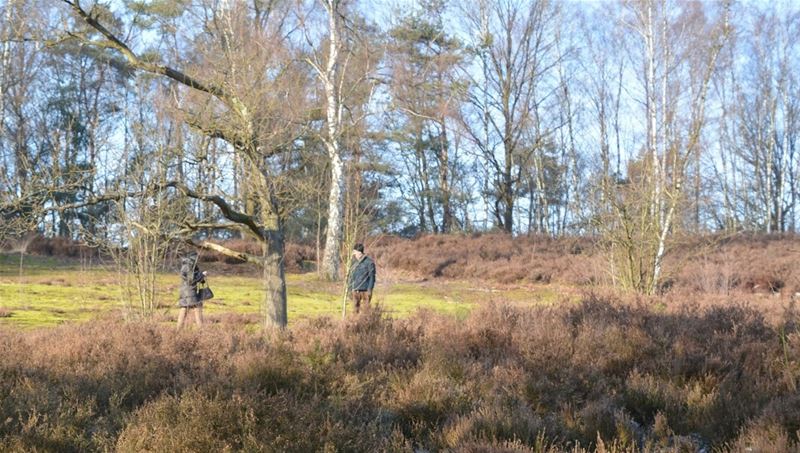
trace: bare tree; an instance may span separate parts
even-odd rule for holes
[[[663,270],[663,261],[674,228],[681,217],[685,199],[687,168],[699,149],[702,128],[706,122],[705,108],[709,82],[716,68],[717,59],[729,35],[728,8],[724,6],[717,20],[710,20],[700,4],[692,4],[674,16],[666,1],[647,0],[627,3],[623,22],[634,34],[631,41],[634,56],[641,65],[641,77],[646,128],[644,152],[636,162],[629,165],[627,180],[611,185],[605,197],[611,205],[611,216],[602,218],[599,224],[615,251],[612,256],[624,284],[650,294],[658,290]]]
[[[737,218],[748,227],[769,233],[787,231],[795,226],[794,207],[798,192],[797,169],[800,164],[795,148],[800,126],[798,103],[800,84],[790,67],[800,51],[796,37],[800,27],[799,14],[782,14],[774,9],[762,11],[752,6],[745,11],[752,20],[752,24],[744,23],[736,49],[736,54],[744,53],[753,57],[745,60],[732,55],[728,57],[726,77],[719,80],[725,108],[723,122],[725,135],[721,137],[721,144],[727,152],[721,164],[726,178],[738,178],[739,191],[725,185],[723,189],[729,218]]]
[[[159,287],[157,283],[157,276],[164,268],[164,264],[173,248],[185,237],[181,227],[186,224],[188,215],[184,200],[177,193],[161,190],[162,185],[167,182],[166,166],[159,165],[154,172],[142,168],[169,157],[164,149],[160,149],[153,153],[149,153],[146,159],[136,159],[136,165],[129,169],[127,176],[135,182],[141,183],[143,178],[147,181],[142,190],[135,192],[135,195],[114,201],[112,214],[116,222],[115,234],[106,236],[110,239],[102,243],[115,259],[120,272],[123,300],[130,316],[136,315],[146,317],[155,313],[159,306]]]
[[[343,44],[341,35],[343,7],[341,0],[320,0],[327,14],[327,38],[328,50],[324,63],[318,58],[308,58],[307,60],[315,70],[324,90],[326,102],[326,133],[322,136],[330,162],[331,179],[329,196],[325,247],[322,262],[322,272],[327,279],[335,280],[339,278],[339,270],[340,252],[342,237],[345,179],[341,145],[341,138],[343,131],[343,111],[344,107],[341,97],[343,78],[341,74],[345,69],[347,61],[343,52]]]
[[[555,90],[543,87],[543,76],[554,68],[559,56],[554,55],[555,42],[552,31],[557,10],[552,2],[545,0],[526,2],[515,0],[470,3],[465,8],[471,33],[480,40],[472,45],[480,67],[479,78],[470,75],[472,88],[462,119],[462,126],[476,148],[490,175],[488,184],[493,202],[492,212],[498,226],[508,233],[513,231],[514,209],[520,184],[523,180],[522,172],[551,132],[542,122],[541,102]]]
[[[393,141],[398,143],[404,163],[409,170],[409,183],[413,197],[412,203],[418,208],[420,230],[446,233],[454,230],[454,180],[458,163],[452,148],[454,122],[464,96],[465,83],[457,72],[465,58],[461,43],[447,31],[445,12],[447,4],[444,0],[419,0],[411,11],[403,13],[389,31],[392,41],[389,47],[391,57],[388,61],[391,79],[392,107],[396,114],[398,124],[393,135]]]
[[[325,12],[325,34],[315,41],[312,31],[311,15],[303,12],[300,16],[306,41],[311,50],[305,60],[312,68],[321,86],[325,101],[325,126],[320,138],[326,149],[330,165],[330,184],[328,198],[328,209],[324,251],[320,272],[329,280],[338,280],[342,248],[345,189],[345,151],[343,147],[344,136],[364,119],[365,113],[353,116],[358,104],[368,102],[369,95],[364,99],[363,87],[369,91],[374,84],[370,75],[376,64],[372,59],[372,42],[363,35],[365,26],[362,20],[353,10],[351,3],[343,0],[318,0]],[[301,9],[306,5],[300,2]]]
[[[226,22],[221,23],[218,8],[208,7],[200,17],[207,21],[206,34],[192,47],[194,64],[184,61],[188,69],[184,71],[162,62],[165,56],[141,56],[120,37],[119,24],[110,29],[102,22],[113,20],[110,12],[96,4],[88,11],[77,1],[63,0],[75,17],[87,25],[88,29],[75,28],[67,32],[70,37],[121,56],[132,69],[162,77],[183,88],[183,95],[177,108],[184,123],[207,137],[225,142],[238,156],[248,185],[247,197],[240,207],[221,194],[200,192],[183,181],[175,179],[161,185],[162,189],[173,188],[184,196],[217,206],[225,222],[213,225],[195,224],[186,225],[189,229],[228,228],[244,232],[262,243],[262,256],[254,256],[231,250],[206,239],[194,240],[195,245],[254,263],[262,267],[265,286],[265,320],[268,325],[283,327],[287,321],[285,275],[283,256],[284,240],[280,202],[275,193],[275,170],[269,160],[287,151],[297,135],[296,116],[304,103],[304,85],[307,79],[291,58],[284,31],[286,10],[272,4],[267,10],[255,9],[237,3],[228,5]],[[182,58],[173,55],[174,63],[181,63]],[[253,41],[264,45],[252,46]]]

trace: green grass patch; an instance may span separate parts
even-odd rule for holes
[[[126,305],[122,288],[125,277],[111,269],[98,267],[88,269],[77,264],[45,257],[26,256],[21,276],[19,270],[18,255],[0,255],[0,314],[0,323],[26,327],[50,326],[65,322],[89,320],[101,316],[116,315],[121,316],[135,306]],[[478,304],[500,301],[526,305],[555,303],[561,296],[555,288],[543,287],[535,290],[515,288],[507,289],[491,289],[469,282],[443,281],[426,282],[379,282],[375,289],[373,303],[381,306],[390,316],[405,317],[422,308],[444,313],[463,318]],[[342,284],[319,280],[315,274],[287,275],[288,313],[290,322],[299,318],[342,315]],[[209,266],[210,275],[208,281],[215,293],[215,298],[205,305],[205,312],[212,317],[228,313],[248,315],[260,313],[264,294],[261,279],[254,276],[214,275],[213,266]],[[168,315],[177,313],[179,278],[176,274],[164,273],[157,276],[159,312]],[[353,309],[348,304],[348,313]]]

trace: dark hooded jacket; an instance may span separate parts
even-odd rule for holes
[[[376,269],[374,261],[369,257],[364,255],[361,260],[354,262],[351,267],[348,285],[351,291],[372,291],[375,285],[376,275]]]
[[[179,305],[182,307],[188,307],[201,306],[202,302],[197,297],[197,284],[204,282],[204,277],[196,263],[196,258],[188,257],[181,260],[181,283],[179,293]]]

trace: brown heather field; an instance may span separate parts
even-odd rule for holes
[[[0,329],[0,451],[120,451],[124,452],[327,451],[581,452],[585,451],[718,452],[800,452],[800,313],[789,296],[798,286],[796,237],[738,238],[687,241],[670,260],[669,284],[663,294],[650,298],[621,295],[607,288],[603,261],[591,241],[485,236],[424,237],[414,241],[385,238],[367,245],[386,272],[431,281],[450,279],[510,285],[556,284],[575,287],[581,302],[526,306],[487,301],[463,319],[422,310],[405,319],[391,319],[377,310],[341,321],[325,317],[301,320],[282,333],[255,334],[233,315],[201,330],[182,331],[157,323],[126,323],[109,319],[34,330]]]
[[[545,236],[527,236],[513,237],[503,234],[474,234],[470,235],[428,235],[411,240],[388,236],[375,237],[365,241],[368,253],[385,273],[409,279],[440,279],[469,280],[503,284],[539,284],[556,283],[577,287],[609,287],[612,283],[607,263],[599,246],[590,238],[553,238]],[[665,291],[707,295],[752,294],[780,294],[788,296],[800,290],[800,235],[739,235],[691,237],[678,241],[665,263]],[[95,257],[97,251],[66,240],[37,238],[29,245],[28,254],[66,258]],[[291,243],[286,246],[285,260],[287,271],[293,273],[305,272],[313,268],[316,252],[312,245]],[[201,252],[201,261],[221,266],[231,274],[254,272],[249,266],[236,263],[235,259],[211,252]],[[259,245],[251,241],[236,240],[225,243],[231,249],[260,254]]]
[[[499,283],[558,283],[574,286],[608,286],[612,283],[608,264],[595,241],[587,238],[554,238],[538,236],[511,237],[503,234],[478,234],[469,236],[426,236],[413,240],[385,237],[372,240],[371,248],[378,261],[393,270],[403,270],[414,276],[425,278],[477,279]],[[800,289],[800,237],[792,235],[737,235],[728,237],[722,236],[692,237],[677,241],[673,253],[666,258],[664,291],[710,295],[765,293],[791,295]]]

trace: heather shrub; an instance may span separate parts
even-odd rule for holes
[[[497,233],[467,235],[428,235],[409,240],[383,236],[371,246],[370,252],[382,267],[407,273],[422,278],[477,279],[505,284],[530,283],[558,283],[576,285],[610,285],[607,260],[593,238],[553,238],[545,236],[513,236]],[[693,236],[678,238],[674,248],[665,258],[662,291],[671,291],[691,296],[697,293],[726,295],[738,293],[777,293],[792,294],[800,290],[800,270],[796,265],[796,253],[791,251],[800,249],[800,238],[793,235],[753,235],[742,234],[731,236]]]
[[[403,433],[424,445],[431,445],[439,428],[448,418],[468,410],[470,401],[467,382],[461,381],[438,370],[426,367],[413,372],[397,373],[391,376],[384,391],[384,405],[392,414],[395,421]]]
[[[233,370],[233,383],[236,388],[248,388],[267,395],[272,395],[290,389],[296,393],[304,394],[308,391],[309,379],[314,378],[304,372],[297,362],[297,358],[290,349],[283,347],[266,347],[262,354],[247,354],[232,358],[231,363]]]
[[[257,452],[257,440],[258,430],[255,415],[252,410],[253,404],[248,404],[239,396],[232,398],[208,397],[193,390],[179,396],[165,395],[145,405],[135,412],[120,435],[116,447],[117,451],[124,452],[157,451],[214,451],[219,452],[246,449]]]
[[[40,236],[35,236],[27,248],[27,253],[37,255],[76,258],[81,257],[86,258],[99,256],[99,249],[87,246],[86,244],[62,237],[47,238]]]
[[[482,442],[512,442],[517,441],[521,444],[535,446],[541,436],[546,436],[546,423],[528,405],[518,403],[516,404],[484,404],[467,414],[458,417],[445,428],[443,433],[444,443],[447,447],[452,448]]]
[[[800,334],[795,312],[787,309],[777,323],[770,323],[756,310],[746,305],[696,306],[659,299],[665,304],[635,303],[588,295],[581,303],[525,309],[494,302],[478,308],[464,320],[422,311],[407,319],[390,319],[376,309],[344,320],[318,318],[299,321],[286,332],[250,333],[239,320],[223,318],[202,330],[174,331],[173,327],[149,323],[123,323],[110,320],[31,331],[4,329],[0,335],[0,445],[1,451],[676,451],[796,451],[800,427],[800,401],[797,390],[800,359]]]
[[[800,432],[795,432],[793,436],[790,436],[786,429],[778,423],[757,421],[752,423],[743,428],[741,434],[737,437],[735,441],[729,444],[726,449],[732,453],[761,452],[791,452],[800,450],[800,443],[797,442],[800,437]]]
[[[419,358],[420,352],[418,338],[420,331],[413,326],[402,321],[387,319],[377,307],[366,311],[363,315],[350,318],[345,322],[337,337],[337,341],[333,345],[333,354],[345,364],[349,369],[360,370],[371,365],[401,368],[415,364]]]
[[[411,273],[423,278],[480,279],[502,283],[546,283],[557,281],[564,283],[583,284],[597,283],[605,279],[593,239],[571,238],[556,239],[546,236],[524,236],[514,237],[505,234],[488,233],[468,235],[429,235],[410,240],[400,240],[396,238],[380,238],[371,248],[370,252],[381,266]]]
[[[543,435],[534,446],[529,446],[518,440],[512,441],[477,441],[464,444],[453,450],[462,453],[549,453],[563,451],[551,446],[549,447]]]
[[[785,292],[791,294],[800,290],[800,272],[796,264],[796,253],[792,251],[800,247],[800,239],[795,235],[763,235],[739,234],[734,236],[720,237],[714,236],[685,238],[669,259],[667,267],[673,270],[675,287],[688,293],[693,292],[728,294],[737,291],[763,293],[774,293]]]
[[[425,279],[479,280],[504,284],[542,284],[553,283],[595,287],[612,285],[606,256],[593,237],[514,236],[498,233],[475,234],[425,235],[412,239],[384,236],[368,239],[368,254],[374,258],[382,275],[397,275]],[[679,237],[665,260],[661,291],[694,298],[698,293],[725,296],[749,293],[791,295],[800,291],[800,270],[794,250],[800,249],[800,237],[791,234],[773,235],[738,234],[725,236],[716,235]],[[97,256],[98,250],[66,239],[37,237],[31,241],[28,253],[71,258]],[[297,273],[313,270],[317,252],[312,245],[301,243],[286,243],[284,259],[287,271]],[[217,252],[201,251],[200,260],[224,267],[228,273],[258,273],[257,268]],[[251,240],[230,240],[222,242],[228,248],[257,255],[261,255],[261,244]]]
[[[385,441],[386,433],[380,429],[380,423],[358,418],[358,412],[348,412],[338,405],[315,397],[304,399],[283,392],[268,396],[258,393],[209,396],[190,390],[178,397],[166,395],[138,410],[119,437],[116,449],[123,452],[156,451],[247,451],[282,452],[333,451],[376,451]]]

